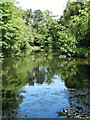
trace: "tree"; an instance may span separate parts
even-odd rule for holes
[[[75,55],[80,56],[88,57],[88,52],[87,48],[84,47],[88,46],[87,43],[88,45],[87,41],[89,40],[87,40],[88,36],[86,39],[86,35],[88,34],[87,30],[88,32],[88,19],[89,21],[88,16],[89,6],[90,2],[89,1],[81,2],[70,2],[70,0],[67,4],[66,9],[65,8],[63,16],[61,16],[59,24],[61,24],[62,25],[64,29],[61,30],[63,31],[67,31],[66,33],[66,37],[69,33],[70,34],[70,38],[68,38],[68,39],[72,39],[71,46],[68,44],[68,47],[69,45],[72,49],[72,45],[73,44],[74,46],[77,45],[75,46],[77,47],[73,47],[74,49],[75,48],[74,51]],[[62,32],[63,33],[62,31],[61,36],[63,36]],[[73,43],[73,39],[74,41],[74,45]],[[66,40],[67,42],[67,38]],[[73,49],[72,50],[73,52]]]
[[[2,22],[1,21],[2,27],[1,25],[2,35],[2,48],[4,55],[11,55],[12,53],[15,54],[19,54],[23,51],[21,50],[27,49],[29,48],[29,44],[28,41],[29,37],[28,36],[29,32],[29,28],[25,26],[25,22],[22,18],[22,15],[23,11],[15,6],[14,7],[14,2],[2,2],[1,9],[2,13],[1,16],[2,14],[1,18]]]

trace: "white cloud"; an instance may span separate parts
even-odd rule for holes
[[[47,9],[53,12],[54,15],[60,15],[58,16],[62,15],[64,9],[68,0],[14,0],[19,2],[21,7],[24,9],[28,9],[32,8],[32,10],[41,9],[42,10],[46,10]]]

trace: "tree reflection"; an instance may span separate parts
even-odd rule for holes
[[[39,64],[32,69],[32,70],[27,72],[27,80],[29,81],[30,85],[34,85],[34,83],[44,84],[42,83],[44,82],[51,83],[51,78],[53,77],[49,70],[49,68],[47,66],[45,67],[41,65],[38,63]],[[51,75],[50,76],[50,74],[51,74]]]
[[[33,65],[32,69],[30,69],[27,73],[27,80],[29,81],[30,85],[34,84],[35,82],[41,84],[44,82],[47,82],[49,85],[52,81],[52,79],[55,74],[57,74],[61,76],[62,80],[66,81],[65,82],[65,85],[69,88],[80,88],[80,87],[82,88],[86,86],[87,88],[88,83],[89,82],[87,82],[89,78],[88,79],[89,64],[88,66],[87,61],[83,60],[83,63],[82,60],[72,59],[68,58],[70,59],[65,58],[67,59],[59,59],[56,57],[55,59],[52,55],[52,57],[48,57],[48,59],[44,59],[44,57],[40,57],[39,55],[39,58],[35,59],[35,62],[34,60],[32,67]]]
[[[89,87],[88,86],[88,81],[90,78],[88,74],[89,74],[90,65],[88,64],[87,60],[73,59],[69,58],[59,59],[57,55],[57,57],[52,55],[47,56],[47,59],[46,56],[41,55],[37,57],[33,55],[30,57],[18,60],[14,58],[13,59],[11,58],[6,59],[3,63],[2,86],[3,86],[2,93],[2,99],[3,107],[2,105],[3,112],[6,111],[10,111],[13,109],[17,108],[23,97],[19,95],[19,89],[27,83],[31,84],[29,85],[34,85],[34,83],[43,84],[44,82],[48,84],[50,84],[52,81],[54,75],[59,75],[64,82],[65,80],[65,84],[69,92],[69,89],[73,88],[77,90],[78,90]],[[79,97],[73,92],[68,94],[68,99],[70,102],[70,105],[74,106],[73,102],[72,104],[71,101]],[[81,104],[80,102],[79,106]]]
[[[65,81],[66,86],[69,88],[75,88],[79,89],[84,88],[88,88],[88,82],[90,78],[89,79],[88,73],[90,66],[90,65],[77,65],[76,68],[77,66],[76,74],[71,75],[73,76],[68,76]],[[75,69],[72,70],[75,72]]]
[[[9,112],[13,109],[17,108],[19,104],[22,100],[18,95],[18,91],[22,86],[26,84],[26,80],[25,79],[27,71],[28,70],[29,70],[28,64],[30,64],[27,62],[30,62],[26,59],[18,60],[15,58],[9,58],[5,59],[5,60],[2,65],[3,66],[2,73],[2,107],[3,115],[5,115],[4,112],[6,113],[6,111],[9,115]]]

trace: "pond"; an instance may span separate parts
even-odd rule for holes
[[[31,55],[32,56],[21,58],[6,58],[3,62],[2,66],[3,70],[2,79],[2,117],[5,118],[57,118],[68,118],[66,117],[75,118],[86,117],[86,118],[90,116],[90,111],[89,95],[90,97],[89,88],[89,81],[90,77],[89,75],[90,63],[88,59],[64,58],[60,58],[58,55],[54,54],[48,54],[50,55],[45,54],[41,54],[33,55],[35,54]]]

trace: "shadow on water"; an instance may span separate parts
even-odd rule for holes
[[[3,118],[58,118],[62,118],[73,117],[75,118],[86,117],[90,115],[89,107],[90,109],[89,96],[89,80],[90,78],[89,73],[90,65],[88,60],[86,59],[77,59],[67,58],[61,59],[56,55],[41,55],[41,54],[36,56],[32,55],[29,57],[25,57],[21,59],[12,58],[8,58],[4,60],[3,64],[2,85],[3,86],[2,93],[2,104],[3,102],[2,108],[3,114]]]

